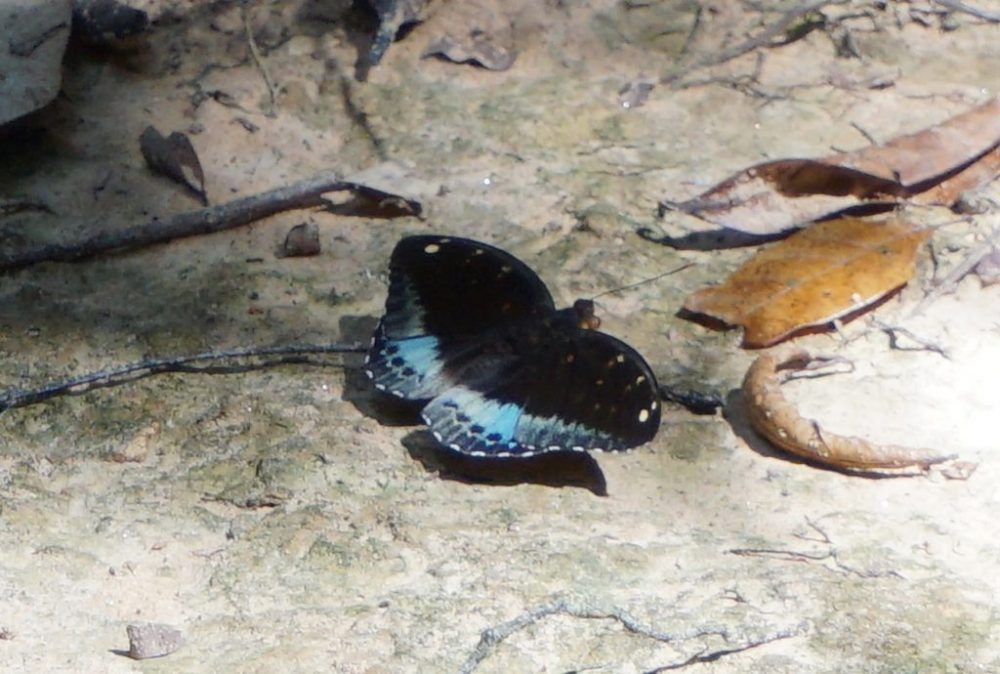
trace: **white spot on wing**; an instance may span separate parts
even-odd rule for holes
[[[428,254],[434,254],[440,251],[440,245],[436,244],[437,243],[433,243],[426,246],[425,245],[424,252]]]

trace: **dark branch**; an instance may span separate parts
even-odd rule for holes
[[[215,232],[237,227],[283,211],[327,205],[322,194],[343,189],[354,188],[355,184],[342,181],[335,172],[327,171],[294,184],[241,198],[227,203],[179,214],[162,219],[154,218],[144,223],[113,232],[105,231],[81,240],[62,243],[42,245],[12,254],[0,253],[0,271],[13,270],[46,261],[70,261],[105,253],[169,241],[174,239]]]
[[[298,345],[271,347],[253,347],[223,351],[208,352],[185,356],[147,360],[50,383],[31,390],[9,390],[0,394],[0,413],[10,409],[32,405],[60,395],[75,395],[96,389],[119,385],[156,374],[168,372],[187,372],[217,374],[234,373],[291,363],[307,363],[311,362],[306,356],[312,354],[347,353],[363,353],[363,348],[351,345],[330,344],[326,345]],[[264,362],[196,367],[195,363],[243,359],[259,359],[268,356],[278,356],[278,358]]]

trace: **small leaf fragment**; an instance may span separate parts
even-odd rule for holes
[[[318,227],[315,222],[304,222],[293,227],[287,234],[281,250],[281,257],[305,257],[318,255],[321,250]]]
[[[918,248],[931,232],[898,220],[872,221],[849,217],[816,224],[758,252],[719,285],[701,289],[691,294],[684,303],[686,311],[713,316],[731,325],[741,325],[745,328],[744,345],[751,347],[770,346],[800,328],[822,325],[867,306],[907,282],[913,275]]]
[[[954,455],[942,455],[932,450],[912,448],[894,445],[878,445],[856,437],[836,435],[824,431],[818,422],[802,417],[791,403],[781,394],[780,385],[784,376],[778,372],[802,369],[817,360],[806,352],[799,349],[780,360],[773,355],[760,355],[749,368],[744,380],[742,390],[746,402],[749,420],[755,431],[780,449],[814,462],[844,470],[877,470],[915,467],[926,469],[932,465],[953,459]]]
[[[140,148],[144,158],[151,169],[166,176],[185,187],[197,196],[203,205],[208,205],[204,184],[204,174],[196,152],[188,137],[184,133],[175,131],[165,138],[154,126],[147,126],[140,136]]]

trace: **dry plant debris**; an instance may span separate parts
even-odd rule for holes
[[[379,26],[367,56],[368,66],[378,65],[401,28],[408,24],[423,21],[429,14],[429,7],[435,0],[368,0],[378,16]]]
[[[700,289],[689,296],[683,305],[686,311],[713,316],[729,324],[741,325],[745,328],[744,345],[752,347],[769,346],[803,328],[822,325],[866,307],[907,282],[913,274],[917,250],[931,232],[899,220],[869,221],[856,218],[842,218],[817,224],[757,253],[719,285]]]
[[[73,31],[75,36],[94,46],[111,48],[129,46],[126,41],[147,31],[150,24],[148,15],[145,11],[130,6],[117,0],[73,0]]]
[[[388,218],[421,215],[422,204],[414,199],[372,188],[360,182],[361,174],[355,180],[345,180],[334,171],[326,171],[292,184],[236,199],[226,203],[162,218],[155,217],[148,221],[117,231],[103,231],[98,227],[90,228],[84,238],[53,244],[45,244],[14,252],[0,251],[0,271],[22,268],[45,261],[70,261],[121,250],[141,247],[185,237],[207,234],[241,226],[283,211],[307,208],[323,208],[339,215],[359,215]]]
[[[439,55],[458,63],[471,62],[476,63],[487,69],[501,71],[509,69],[513,64],[517,55],[514,44],[513,27],[510,18],[501,11],[493,0],[473,0],[464,2],[455,2],[444,5],[428,22],[429,31],[439,36],[431,42],[423,52],[423,56]]]
[[[279,257],[306,257],[318,255],[321,251],[321,246],[318,227],[316,223],[311,221],[298,224],[290,229],[279,252]]]
[[[152,170],[165,176],[183,186],[196,195],[204,206],[209,205],[205,189],[205,177],[197,154],[189,139],[184,133],[176,131],[165,137],[154,126],[147,126],[140,136],[140,148],[145,161]]]
[[[706,646],[703,650],[679,662],[660,666],[648,672],[659,672],[682,668],[700,662],[711,662],[728,655],[750,650],[769,643],[802,635],[808,631],[807,623],[803,623],[776,629],[763,634],[756,632],[752,634],[742,633],[743,629],[718,626],[697,627],[678,633],[669,633],[643,623],[622,609],[614,606],[600,606],[586,600],[581,601],[570,598],[559,598],[529,610],[511,620],[483,631],[479,643],[458,671],[462,674],[472,674],[483,661],[487,659],[499,643],[516,633],[531,626],[543,618],[554,615],[562,615],[584,619],[608,619],[617,621],[629,632],[664,643],[675,643],[696,638],[715,636],[721,637],[727,645],[721,648],[713,649]]]
[[[1000,247],[994,245],[987,254],[980,259],[975,268],[975,272],[983,285],[992,285],[1000,282]]]
[[[742,388],[751,425],[755,431],[779,448],[795,455],[820,464],[847,471],[863,471],[908,468],[926,469],[930,466],[955,458],[930,450],[891,445],[876,445],[858,437],[843,436],[825,432],[817,422],[803,417],[781,392],[780,385],[790,373],[804,369],[820,360],[800,349],[781,359],[773,355],[761,355],[750,367],[745,377]]]
[[[679,210],[725,227],[758,235],[779,233],[855,206],[907,201],[927,205],[952,205],[963,192],[1000,177],[1000,99],[995,99],[935,126],[854,152],[841,153],[818,159],[782,159],[752,166],[730,177],[693,199],[679,203],[664,202],[660,208]]]

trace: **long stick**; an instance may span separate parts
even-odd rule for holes
[[[99,388],[112,386],[159,373],[172,372],[230,373],[283,364],[309,362],[303,357],[310,354],[335,353],[363,353],[365,349],[359,346],[336,344],[321,345],[298,345],[267,347],[253,347],[223,351],[206,352],[192,355],[144,360],[119,367],[90,373],[80,376],[46,384],[36,389],[24,390],[10,390],[0,393],[0,413],[13,408],[23,407],[41,402],[57,396],[80,393]],[[263,363],[241,365],[192,367],[193,363],[209,361],[254,358],[265,356],[281,356],[281,358]]]
[[[0,252],[0,271],[12,270],[47,261],[70,261],[113,251],[160,243],[179,238],[215,232],[237,227],[283,211],[324,205],[323,193],[354,187],[354,183],[344,182],[334,171],[325,171],[297,183],[241,198],[222,204],[161,219],[155,218],[144,223],[113,232],[102,232],[75,242],[42,245],[9,255]]]

